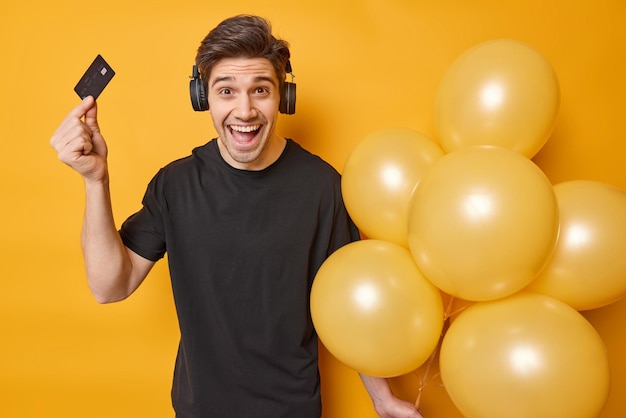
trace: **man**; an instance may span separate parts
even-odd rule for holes
[[[203,41],[195,58],[207,103],[218,138],[193,150],[192,154],[161,169],[148,185],[141,210],[127,219],[118,232],[113,218],[107,164],[107,147],[98,127],[96,102],[90,96],[70,112],[50,140],[60,159],[82,175],[87,193],[82,238],[89,288],[100,303],[124,300],[138,288],[155,263],[167,253],[181,335],[171,398],[177,417],[271,417],[318,418],[321,413],[316,337],[309,313],[309,293],[313,278],[324,259],[341,246],[358,239],[358,232],[348,216],[341,198],[339,175],[332,167],[291,140],[280,137],[275,129],[290,54],[287,42],[273,38],[268,21],[254,16],[237,16],[220,23]],[[413,406],[392,396],[385,379],[361,376],[381,417],[421,417]]]

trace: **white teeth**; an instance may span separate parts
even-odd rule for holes
[[[260,125],[243,126],[231,125],[231,129],[238,132],[252,132],[258,130],[260,127]]]

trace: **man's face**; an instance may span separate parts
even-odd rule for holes
[[[270,61],[264,58],[227,58],[219,61],[213,68],[207,83],[209,107],[215,128],[219,136],[219,148],[224,159],[235,168],[250,170],[259,170],[265,168],[276,160],[282,151],[285,141],[274,133],[274,129],[279,111],[280,96],[278,79]]]

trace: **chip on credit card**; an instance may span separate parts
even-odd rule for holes
[[[100,54],[95,59],[81,78],[74,89],[81,99],[83,99],[88,96],[93,96],[96,100],[115,74],[115,72]]]

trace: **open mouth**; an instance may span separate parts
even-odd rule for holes
[[[233,140],[241,146],[252,145],[255,139],[262,128],[262,124],[256,124],[254,125],[228,125],[229,130]]]

